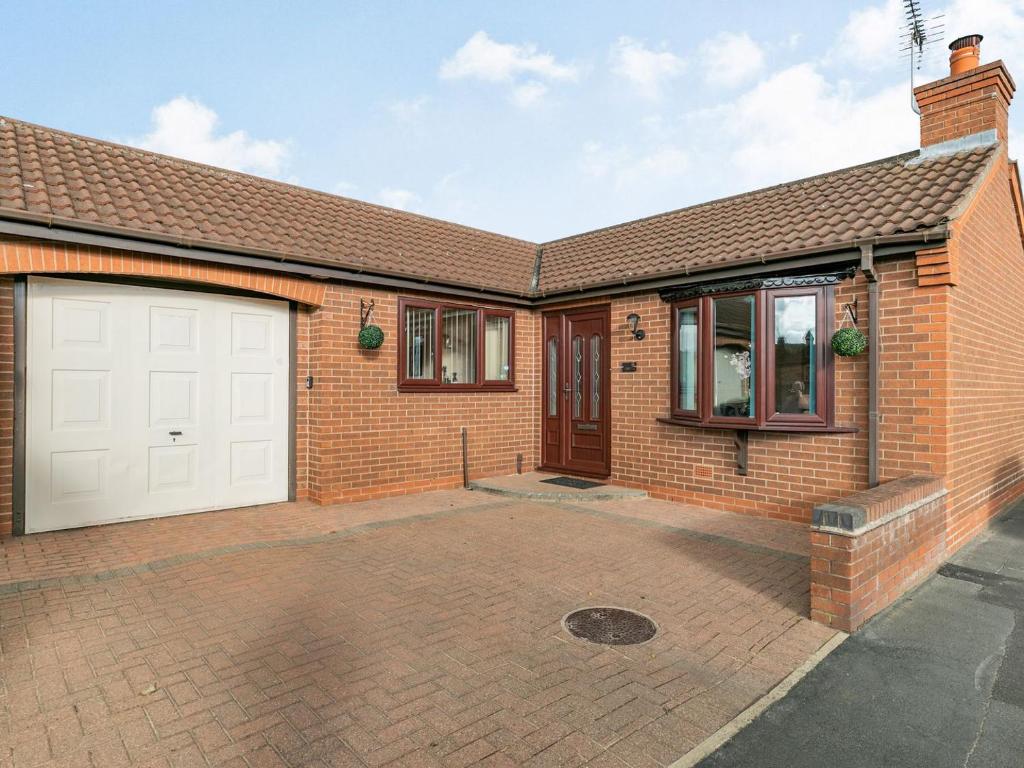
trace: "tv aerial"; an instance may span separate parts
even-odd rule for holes
[[[906,58],[909,62],[910,74],[911,108],[919,116],[920,110],[913,95],[915,73],[920,72],[923,63],[930,60],[932,52],[943,39],[945,27],[943,13],[926,18],[921,6],[921,0],[903,0],[904,20],[899,38],[901,58]]]

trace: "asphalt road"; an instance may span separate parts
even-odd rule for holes
[[[897,766],[937,768],[1024,768],[1024,501],[993,523],[989,533],[967,546],[927,582],[874,619],[832,653],[785,696],[719,750],[698,764],[702,768],[805,768],[887,768]]]

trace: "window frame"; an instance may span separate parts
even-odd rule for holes
[[[701,381],[704,391],[703,413],[705,421],[710,424],[732,426],[749,429],[756,426],[764,413],[763,393],[763,314],[764,298],[761,291],[738,291],[705,296],[700,299],[706,302],[704,314],[708,319],[705,325],[704,342],[698,355],[703,358],[704,374]],[[728,298],[743,298],[749,296],[754,300],[753,313],[754,335],[752,350],[754,358],[752,373],[754,377],[753,403],[754,417],[734,417],[714,415],[715,345],[715,326],[716,320],[715,301]]]
[[[405,392],[442,391],[448,392],[515,391],[515,311],[493,307],[455,302],[440,301],[400,296],[398,312],[398,390]],[[443,351],[443,339],[442,318],[445,310],[457,310],[472,311],[476,313],[476,360],[477,380],[473,383],[442,383],[441,378]],[[432,310],[434,317],[434,369],[432,378],[409,378],[407,369],[406,328],[406,312],[408,308]],[[509,319],[509,380],[486,380],[485,335],[487,317],[503,317]]]
[[[829,343],[834,325],[834,292],[831,286],[801,286],[781,288],[760,288],[712,293],[671,302],[670,421],[694,426],[743,430],[814,431],[834,430],[834,357]],[[774,310],[776,297],[816,296],[816,387],[817,397],[815,414],[788,414],[776,412],[775,379]],[[715,299],[754,296],[754,417],[748,418],[716,416],[714,411],[715,343]],[[679,311],[697,306],[698,340],[695,411],[680,409],[679,401]]]
[[[829,320],[832,308],[830,298],[832,292],[820,287],[799,287],[774,289],[767,292],[765,309],[766,365],[764,386],[766,425],[815,426],[827,427],[830,423],[831,401],[833,390],[831,371],[831,347],[826,341],[831,337]],[[775,302],[779,297],[815,296],[816,321],[815,325],[817,332],[815,362],[816,409],[813,413],[803,414],[782,413],[777,410],[776,387]]]
[[[699,421],[702,409],[701,396],[704,388],[700,385],[704,367],[701,356],[704,345],[702,337],[704,326],[703,303],[699,297],[672,303],[672,339],[671,360],[672,382],[672,416],[681,419]],[[695,380],[694,409],[684,409],[680,407],[679,354],[679,318],[682,310],[696,309],[697,330],[696,335],[697,346]]]

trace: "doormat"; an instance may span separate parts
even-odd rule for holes
[[[563,476],[558,476],[549,479],[541,480],[540,482],[583,490],[598,487],[602,487],[605,483],[596,482]]]

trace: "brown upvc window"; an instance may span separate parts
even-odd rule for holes
[[[399,304],[399,388],[404,391],[469,390],[510,390],[514,388],[514,311],[408,298],[401,298]]]
[[[674,339],[672,361],[674,373],[673,382],[674,414],[686,418],[698,419],[700,410],[699,393],[699,379],[701,371],[700,354],[701,343],[700,338],[702,324],[700,315],[701,305],[700,299],[678,303],[673,307],[674,323]]]
[[[831,329],[832,294],[830,287],[812,286],[804,287],[764,289],[701,296],[672,304],[671,404],[672,419],[699,425],[749,429],[812,430],[832,427],[833,395],[832,356],[828,341]]]

